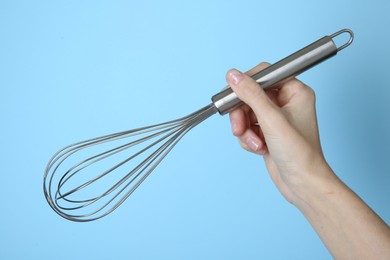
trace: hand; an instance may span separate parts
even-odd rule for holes
[[[251,152],[263,155],[267,167],[272,179],[285,198],[299,208],[317,232],[335,259],[390,259],[390,227],[337,177],[327,164],[324,158],[320,144],[315,107],[315,95],[312,89],[295,79],[288,80],[277,88],[273,90],[265,91],[249,76],[236,70],[230,70],[227,74],[227,80],[232,89],[245,104],[230,113],[230,117],[233,131],[243,148]],[[251,74],[260,70],[268,65],[264,62],[247,73]]]
[[[246,104],[231,112],[230,116],[233,133],[238,139],[241,146],[251,152],[263,155],[268,170],[272,179],[282,194],[292,203],[297,204],[299,188],[311,173],[316,169],[327,166],[322,151],[319,138],[315,107],[315,95],[312,89],[296,79],[289,80],[274,89],[265,91],[251,78],[245,74],[233,69],[227,73],[227,81],[239,98]],[[250,70],[247,74],[253,74],[268,66],[265,62]]]

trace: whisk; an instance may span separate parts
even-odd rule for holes
[[[238,106],[242,103],[228,85],[220,92],[212,97],[212,103],[189,115],[176,120],[107,135],[75,143],[67,146],[58,151],[49,161],[45,170],[43,184],[44,194],[48,203],[55,212],[66,219],[78,222],[85,222],[99,219],[111,213],[125,201],[152,172],[187,132],[212,115],[217,113],[224,115]],[[330,57],[351,44],[354,36],[352,30],[344,29],[320,39],[276,63],[251,76],[263,89],[269,89],[284,80],[297,75]],[[348,41],[339,47],[332,39],[344,33],[349,34]]]

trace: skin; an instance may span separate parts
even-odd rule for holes
[[[276,89],[265,91],[249,76],[269,65],[263,62],[245,74],[233,69],[227,72],[227,81],[235,93],[245,104],[230,113],[230,117],[233,134],[237,137],[241,147],[250,152],[262,155],[270,176],[276,186],[285,198],[299,209],[311,224],[335,259],[390,259],[390,227],[337,177],[324,158],[320,142],[315,106],[315,94],[312,89],[296,79],[291,79],[279,85]]]

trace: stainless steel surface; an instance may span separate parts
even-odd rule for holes
[[[353,34],[349,29],[344,29],[330,36],[326,36],[272,65],[251,76],[263,89],[268,89],[273,87],[284,80],[295,76],[327,59],[337,54],[337,52],[352,43],[353,38]],[[222,116],[243,103],[241,101],[229,86],[219,93],[213,96],[212,101]],[[347,43],[338,48],[334,42],[333,38],[343,33],[349,33],[350,37]]]
[[[211,104],[183,118],[159,124],[132,130],[116,133],[75,143],[63,148],[52,157],[45,170],[43,187],[45,196],[52,209],[58,214],[66,219],[78,222],[85,222],[102,218],[113,211],[122,204],[149,175],[187,132],[207,118],[217,112],[214,106]]]
[[[43,184],[44,195],[51,208],[59,215],[71,221],[83,222],[92,221],[104,217],[120,206],[151,173],[187,132],[200,123],[215,113],[225,114],[241,103],[241,102],[229,87],[212,97],[213,103],[185,117],[173,121],[112,134],[83,141],[67,146],[57,152],[50,160],[45,170]],[[327,36],[252,76],[262,87],[269,88],[281,81],[297,74],[336,54],[340,50],[349,45],[353,39],[353,33],[346,29],[336,33],[331,36]],[[350,33],[350,41],[338,48],[331,39],[343,33]]]
[[[347,47],[353,42],[354,38],[354,34],[352,30],[348,29],[343,29],[335,33],[330,36],[332,39],[335,38],[340,35],[344,33],[350,34],[349,35],[349,39],[346,43],[341,46],[337,48],[337,51],[341,51],[343,49]]]

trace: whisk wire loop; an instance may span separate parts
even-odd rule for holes
[[[185,134],[198,124],[217,112],[213,104],[211,104],[185,117],[167,122],[116,133],[94,138],[68,145],[57,152],[51,159],[46,168],[44,178],[44,193],[46,198],[53,210],[66,219],[78,222],[86,222],[101,218],[109,214],[117,208],[129,197],[160,163],[176,145]],[[129,155],[125,154],[122,159],[107,169],[97,173],[92,169],[94,165],[124,153],[128,150],[138,148],[139,144],[144,146]],[[100,189],[97,183],[108,176],[114,176],[115,182],[97,195],[92,195],[96,187]],[[124,173],[120,172],[121,168],[128,168],[127,164],[143,155],[145,156],[130,170]],[[89,151],[104,145],[105,150],[101,151],[98,149],[90,154]],[[73,159],[85,156],[82,160],[72,163]],[[93,177],[88,179],[90,172],[93,172]],[[145,155],[155,147],[155,150]],[[80,182],[78,178],[86,180]]]

